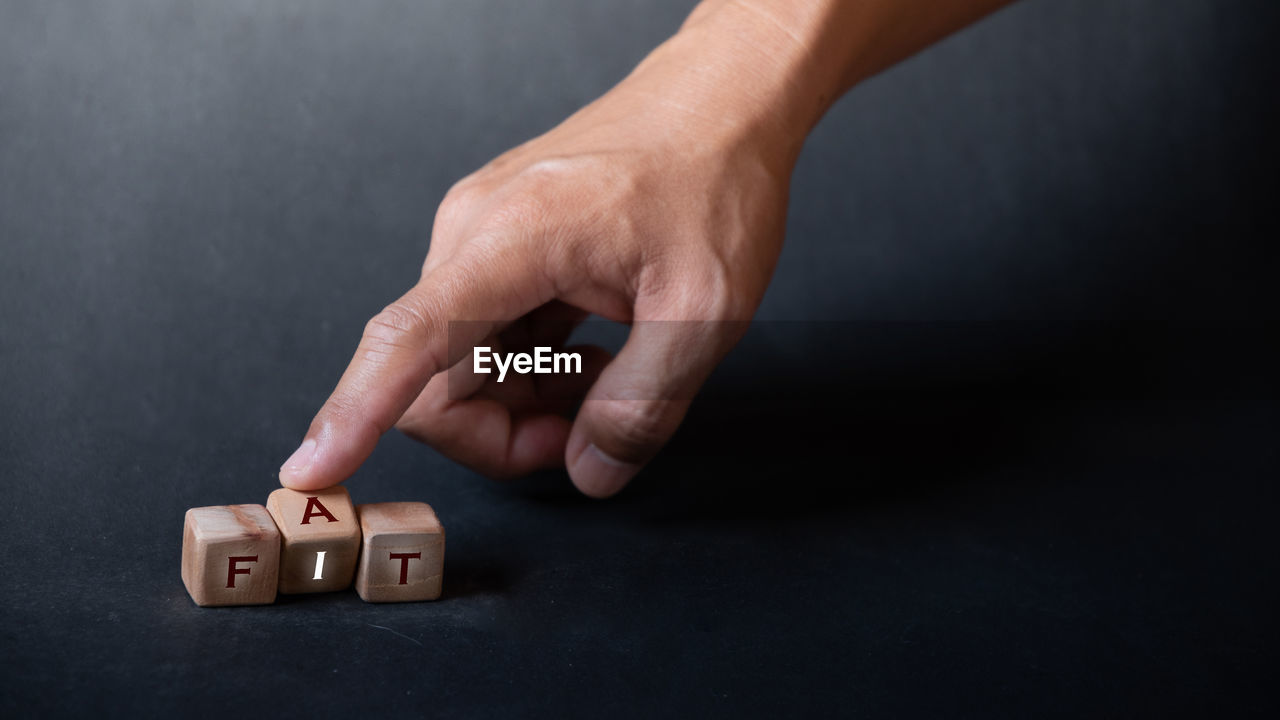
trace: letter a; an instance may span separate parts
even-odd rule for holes
[[[310,524],[310,518],[317,516],[323,516],[330,522],[337,522],[337,519],[321,503],[318,498],[314,496],[310,496],[304,511],[304,516],[300,524]]]

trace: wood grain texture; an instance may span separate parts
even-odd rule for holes
[[[354,506],[346,489],[339,486],[321,490],[302,492],[282,488],[270,493],[266,508],[279,528],[281,536],[279,591],[286,594],[339,591],[351,585],[359,552],[361,533]],[[318,562],[321,551],[325,554],[322,561]]]
[[[262,505],[231,505],[191,508],[185,514],[181,576],[190,596],[200,606],[257,605],[274,603],[276,597],[280,557],[281,535],[267,510]]]
[[[441,597],[445,543],[444,529],[431,506],[420,502],[362,504],[357,508],[363,540],[363,544],[356,580],[356,591],[365,602],[404,602],[432,600]]]

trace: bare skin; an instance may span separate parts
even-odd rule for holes
[[[370,321],[346,373],[279,474],[284,486],[302,490],[328,487],[347,479],[372,452],[380,436],[394,426],[448,456],[491,477],[512,477],[547,468],[566,467],[574,484],[585,494],[602,498],[618,492],[661,449],[683,420],[693,395],[736,341],[764,295],[782,246],[790,177],[805,137],[833,102],[856,83],[1006,4],[1009,0],[708,0],[698,5],[677,34],[656,49],[623,82],[552,130],[500,156],[451,188],[438,209],[420,282]],[[527,375],[497,386],[491,380],[448,392],[450,321],[482,321],[453,326],[455,345],[559,345],[567,329],[590,313],[633,325],[627,343],[614,358],[595,348],[582,348],[587,372],[536,383]]]

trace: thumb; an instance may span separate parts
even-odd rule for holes
[[[716,365],[745,331],[746,322],[716,321],[649,321],[634,322],[625,345],[593,385],[576,416],[566,448],[566,464],[574,485],[587,496],[606,498],[622,489],[669,440],[683,420],[696,393]]]

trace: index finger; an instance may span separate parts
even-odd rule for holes
[[[457,325],[453,340],[467,346],[480,342],[495,326],[541,304],[537,287],[521,287],[538,276],[521,270],[528,264],[457,259],[436,267],[413,288],[371,319],[367,324],[353,358],[336,387],[311,424],[302,443],[280,469],[280,484],[299,491],[330,487],[348,478],[372,452],[382,434],[392,427],[434,375],[449,367],[449,323],[460,319],[469,321]]]

